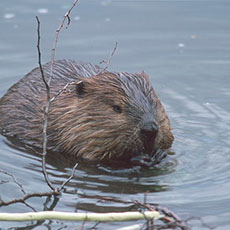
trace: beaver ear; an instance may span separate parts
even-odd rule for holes
[[[149,77],[143,70],[139,75],[144,78],[147,82],[151,82],[150,81]]]
[[[82,80],[76,83],[76,94],[78,98],[81,98],[84,93],[85,84]]]

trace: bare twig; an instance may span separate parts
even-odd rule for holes
[[[42,163],[43,173],[46,181],[49,187],[54,191],[55,189],[49,179],[46,169],[46,163],[47,145],[47,129],[48,119],[48,115],[50,100],[50,80],[47,84],[47,82],[45,78],[44,73],[41,62],[40,42],[40,22],[37,16],[36,15],[37,24],[38,22],[37,29],[37,34],[38,38],[37,42],[38,58],[38,63],[39,65],[42,78],[43,81],[46,87],[46,93],[47,97],[46,104],[44,111],[43,130],[43,148],[42,159]]]
[[[177,215],[168,209],[169,208],[158,206],[156,209],[156,210],[160,210],[161,212],[169,217],[172,217],[175,221],[180,222],[182,222]]]
[[[37,42],[38,58],[38,63],[40,70],[42,78],[43,81],[46,87],[46,90],[49,90],[49,87],[47,83],[45,78],[44,73],[41,62],[41,58],[40,43],[40,21],[38,17],[39,16],[36,16],[37,24]]]
[[[16,199],[11,200],[6,202],[2,201],[0,201],[0,206],[5,206],[15,203],[23,203],[28,199],[32,197],[39,197],[48,196],[57,195],[60,193],[56,191],[50,191],[52,192],[36,193],[26,194],[24,197]]]
[[[57,95],[51,98],[50,93],[50,86],[53,78],[54,72],[54,65],[55,53],[59,34],[63,26],[66,19],[68,20],[66,29],[70,24],[71,20],[70,18],[70,14],[75,5],[77,4],[78,0],[75,0],[71,7],[65,14],[57,30],[56,31],[56,36],[53,45],[51,59],[51,72],[50,76],[47,81],[45,78],[44,73],[41,62],[40,41],[40,22],[38,18],[39,17],[36,17],[37,23],[38,24],[37,31],[38,38],[37,42],[38,58],[38,62],[43,81],[46,87],[46,97],[47,95],[46,104],[44,110],[43,132],[43,144],[42,163],[43,173],[46,181],[51,190],[57,192],[63,189],[64,185],[68,183],[71,179],[77,166],[77,165],[73,168],[71,176],[67,179],[67,181],[63,183],[61,187],[55,190],[50,180],[49,179],[46,168],[47,142],[48,144],[47,136],[48,116],[50,104],[52,101],[64,91],[65,91],[68,86],[73,83],[68,83],[63,89],[59,91]]]
[[[65,181],[63,183],[58,189],[58,191],[61,191],[64,187],[73,177],[76,169],[78,165],[78,163],[76,163],[72,170],[72,172],[68,179]]]
[[[107,61],[103,60],[99,63],[101,64],[102,63],[106,63],[105,67],[96,75],[99,75],[105,72],[109,66],[112,58],[117,48],[118,43],[116,41],[114,48]]]
[[[74,85],[77,83],[75,82],[71,82],[67,83],[61,90],[59,90],[57,94],[50,99],[50,102],[52,102],[60,95],[67,90],[67,89],[70,85]]]
[[[0,173],[2,173],[11,177],[16,185],[18,186],[23,194],[26,195],[26,193],[22,185],[16,180],[15,176],[5,171],[0,169]],[[24,201],[22,201],[26,206],[30,208],[34,211],[36,210]],[[0,207],[1,205],[1,200],[0,202]]]
[[[87,215],[86,216],[85,219],[82,221],[81,230],[84,230],[84,227],[87,219]],[[87,213],[86,213],[87,214]]]
[[[70,14],[75,5],[77,4],[78,0],[75,0],[71,7],[65,14],[57,30],[56,31],[56,35],[53,45],[51,59],[51,77],[49,79],[48,84],[50,85],[51,82],[53,77],[54,71],[54,67],[55,53],[58,39],[59,35],[60,32],[65,22],[65,21],[67,17],[68,22],[67,23],[67,27],[66,27],[67,29],[70,24],[71,20],[70,19]]]
[[[16,180],[15,176],[5,171],[0,169],[0,172],[9,176],[10,176],[20,189],[23,194],[26,194],[24,189],[22,185]]]
[[[68,22],[67,23],[66,30],[70,24],[71,20],[71,19],[69,15],[67,15]]]
[[[135,203],[142,207],[143,207],[151,211],[157,211],[164,214],[164,216],[160,218],[162,220],[167,222],[168,224],[168,226],[173,226],[178,227],[182,230],[188,230],[188,226],[187,226],[186,222],[182,221],[177,215],[168,209],[164,207],[162,207],[158,205],[154,205],[153,207],[149,204],[144,203],[144,204],[140,202],[137,200],[135,200]]]

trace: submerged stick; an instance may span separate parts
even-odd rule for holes
[[[147,211],[142,213],[140,212],[132,212],[110,213],[77,213],[65,212],[49,211],[45,211],[43,212],[39,212],[17,213],[0,213],[0,221],[25,221],[54,219],[57,220],[78,221],[104,222],[126,221],[139,220],[144,219],[148,220],[155,219],[159,219],[162,217],[159,212],[155,211]]]

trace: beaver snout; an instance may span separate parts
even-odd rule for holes
[[[147,122],[142,125],[141,124],[140,131],[140,137],[143,143],[144,148],[145,152],[145,153],[150,154],[152,153],[153,149],[152,147],[158,132],[158,127],[156,123],[152,121],[151,122]]]

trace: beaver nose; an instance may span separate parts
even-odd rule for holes
[[[157,135],[158,129],[158,127],[156,123],[154,122],[147,122],[141,126],[140,135],[142,142],[143,142],[145,151],[150,154],[151,153],[153,148],[153,144]]]

